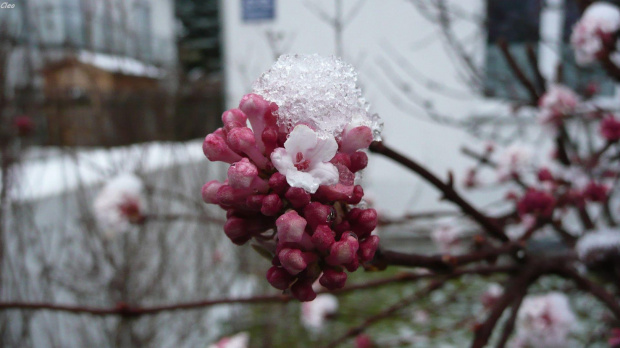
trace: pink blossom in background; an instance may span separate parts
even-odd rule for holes
[[[497,154],[497,167],[496,169],[499,181],[504,181],[510,179],[511,177],[518,176],[529,169],[531,168],[533,157],[533,150],[529,146],[521,144],[513,144]]]
[[[549,193],[543,190],[533,188],[529,188],[523,196],[517,201],[517,210],[521,216],[527,215],[531,215],[542,218],[549,218],[552,216],[556,203],[555,198]]]
[[[572,46],[575,53],[575,59],[579,65],[586,65],[595,62],[603,52],[610,40],[614,40],[613,35],[620,27],[620,11],[616,5],[600,1],[590,5],[586,10],[579,21],[575,24],[570,40]]]
[[[441,253],[448,253],[452,251],[455,247],[459,245],[459,241],[463,233],[462,229],[452,224],[445,224],[434,229],[431,233],[431,238]]]
[[[127,231],[133,224],[138,224],[143,223],[147,209],[146,198],[144,194],[144,185],[141,179],[135,175],[130,173],[124,173],[115,177],[107,182],[94,200],[93,209],[96,220],[99,225],[107,237],[113,237],[118,233]]]
[[[427,324],[430,320],[430,316],[428,312],[420,309],[421,310],[415,310],[413,314],[413,322],[420,325]]]
[[[555,125],[560,124],[564,118],[573,114],[579,104],[579,98],[577,94],[566,86],[556,84],[550,86],[545,94],[539,99],[540,117],[541,123]]]
[[[375,346],[372,340],[368,335],[364,334],[361,334],[355,337],[355,348],[371,348],[375,347]]]
[[[480,298],[481,302],[485,308],[491,308],[496,302],[503,294],[504,290],[502,286],[496,283],[491,283],[487,288]]]
[[[612,334],[610,338],[608,339],[608,343],[610,348],[616,348],[620,347],[620,330],[619,328],[615,328],[613,329],[612,330]]]
[[[30,117],[26,115],[19,115],[21,116],[17,116],[14,120],[14,125],[17,130],[18,135],[22,137],[24,137],[30,135],[34,131],[35,127],[35,125],[31,117]]]
[[[512,240],[517,240],[524,235],[524,233],[536,224],[537,218],[533,215],[527,214],[520,217],[518,223],[507,226],[506,231],[508,237]]]
[[[615,142],[620,140],[620,121],[613,115],[608,115],[601,121],[600,128],[600,132],[603,138],[611,142]]]

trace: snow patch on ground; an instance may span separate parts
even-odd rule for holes
[[[153,142],[109,149],[98,148],[90,149],[60,150],[55,148],[42,150],[32,149],[24,155],[22,162],[12,168],[11,179],[12,184],[9,194],[12,200],[19,201],[31,201],[55,195],[85,186],[100,184],[120,171],[129,172],[145,173],[177,165],[195,162],[203,160],[204,156],[201,149],[202,143],[201,139],[182,143],[172,142]]]

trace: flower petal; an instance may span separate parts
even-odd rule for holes
[[[291,157],[285,148],[276,148],[271,155],[271,160],[274,166],[281,174],[286,175],[288,170],[295,167]]]
[[[338,183],[339,179],[339,174],[337,168],[333,164],[329,163],[318,162],[314,163],[308,173],[312,175],[321,185],[333,185]]]
[[[309,127],[305,125],[297,125],[292,131],[284,144],[284,146],[289,154],[293,157],[299,152],[301,152],[305,155],[309,151],[317,146],[317,134]]]
[[[298,171],[294,168],[287,171],[286,176],[287,181],[290,186],[295,187],[301,188],[305,190],[310,193],[315,193],[319,187],[320,183],[319,179],[312,175],[311,173]]]
[[[338,150],[338,145],[335,139],[331,136],[324,139],[319,137],[317,140],[316,146],[305,153],[304,152],[304,157],[308,159],[311,162],[317,162],[317,163],[330,161],[334,157]]]

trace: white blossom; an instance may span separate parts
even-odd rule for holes
[[[482,304],[486,307],[490,307],[502,296],[504,292],[504,288],[500,285],[496,283],[491,283],[484,292],[481,296],[481,300]]]
[[[500,180],[506,180],[513,174],[519,174],[526,170],[531,165],[533,154],[531,148],[525,145],[517,144],[512,144],[501,152],[498,157],[496,170]]]
[[[301,314],[301,322],[306,329],[313,331],[319,331],[323,328],[326,317],[337,312],[339,306],[337,298],[330,294],[320,294],[312,301],[302,303]]]
[[[209,345],[209,348],[248,348],[249,344],[250,335],[246,332],[242,332],[233,336],[227,337],[222,338],[217,342],[213,344]]]
[[[555,84],[550,86],[547,92],[543,95],[539,101],[540,113],[540,120],[544,123],[548,123],[556,121],[560,118],[574,113],[579,103],[579,98],[577,94],[566,86]]]
[[[132,223],[138,222],[142,219],[147,208],[146,199],[144,195],[144,185],[141,179],[133,174],[127,173],[123,173],[108,181],[96,197],[93,206],[95,218],[107,237],[114,237],[117,233],[125,231],[129,229]]]
[[[434,229],[431,233],[431,239],[442,253],[450,252],[451,249],[458,245],[460,237],[463,235],[463,230],[453,224],[444,224],[446,225],[441,225]]]
[[[524,299],[517,316],[516,333],[516,338],[512,345],[515,347],[525,347],[558,348],[567,347],[568,337],[571,331],[576,326],[576,319],[574,314],[569,305],[568,298],[564,294],[557,292],[551,292],[543,295],[529,296]]]
[[[519,223],[513,224],[506,226],[506,233],[508,237],[512,240],[517,240],[523,236],[526,232],[528,230],[535,225],[537,221],[536,217],[530,214],[527,214],[521,217],[521,221]]]
[[[284,144],[284,148],[276,148],[271,155],[272,162],[278,171],[285,176],[289,185],[301,188],[311,193],[315,193],[320,185],[332,185],[338,183],[339,175],[337,168],[329,162],[335,155],[338,149],[337,141],[334,138],[329,136],[319,137],[318,134],[309,127],[305,125],[298,125],[293,130]]]
[[[418,309],[413,312],[413,322],[417,324],[426,324],[430,321],[430,316],[428,312],[424,310]]]

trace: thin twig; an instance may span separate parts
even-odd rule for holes
[[[533,84],[524,73],[515,60],[510,51],[508,45],[506,41],[501,39],[496,42],[505,59],[514,75],[524,88],[529,92],[531,99],[531,104],[536,105],[540,97]]]
[[[510,316],[504,325],[502,330],[502,334],[496,346],[498,348],[504,348],[510,336],[514,329],[515,324],[519,309],[524,298],[527,292],[523,292],[517,297],[513,303]]]
[[[47,310],[78,314],[88,314],[98,316],[108,316],[112,315],[125,316],[136,316],[153,315],[165,312],[184,310],[194,310],[218,305],[233,304],[253,304],[276,303],[286,303],[295,299],[291,296],[280,294],[276,295],[262,295],[238,298],[228,298],[179,303],[169,305],[146,307],[136,307],[125,304],[119,304],[115,307],[108,308],[38,302],[22,302],[18,301],[0,302],[0,310]],[[339,290],[332,291],[333,294],[340,295],[355,291],[371,289],[392,284],[415,281],[428,278],[443,277],[455,277],[467,274],[488,275],[500,273],[513,273],[517,271],[517,266],[505,265],[503,266],[484,266],[454,271],[451,275],[432,273],[423,274],[401,273],[395,276],[385,278],[349,286]],[[326,293],[329,291],[321,291],[318,293]]]
[[[451,183],[445,183],[425,168],[413,160],[404,156],[380,142],[374,142],[369,146],[372,152],[381,154],[393,160],[410,169],[419,175],[442,192],[444,198],[454,203],[461,208],[461,210],[475,221],[479,223],[490,235],[502,241],[507,241],[509,240],[501,226],[475,208],[467,201],[457,193]]]
[[[613,313],[618,320],[620,320],[620,304],[617,297],[610,293],[603,287],[597,284],[581,275],[575,270],[569,267],[565,267],[557,272],[560,275],[572,279],[578,286],[580,288],[593,295],[606,305],[609,310]]]
[[[536,53],[531,43],[527,43],[526,46],[526,51],[527,57],[531,67],[534,72],[536,84],[539,92],[541,94],[545,93],[546,88],[545,84],[545,80],[539,68],[538,63],[538,58]]]
[[[474,339],[471,346],[473,348],[481,348],[486,345],[498,321],[507,307],[514,302],[517,297],[523,296],[530,284],[534,282],[541,274],[541,270],[535,266],[537,264],[528,264],[524,271],[519,275],[512,279],[511,283],[506,288],[502,296],[497,300],[485,322],[476,328]]]

